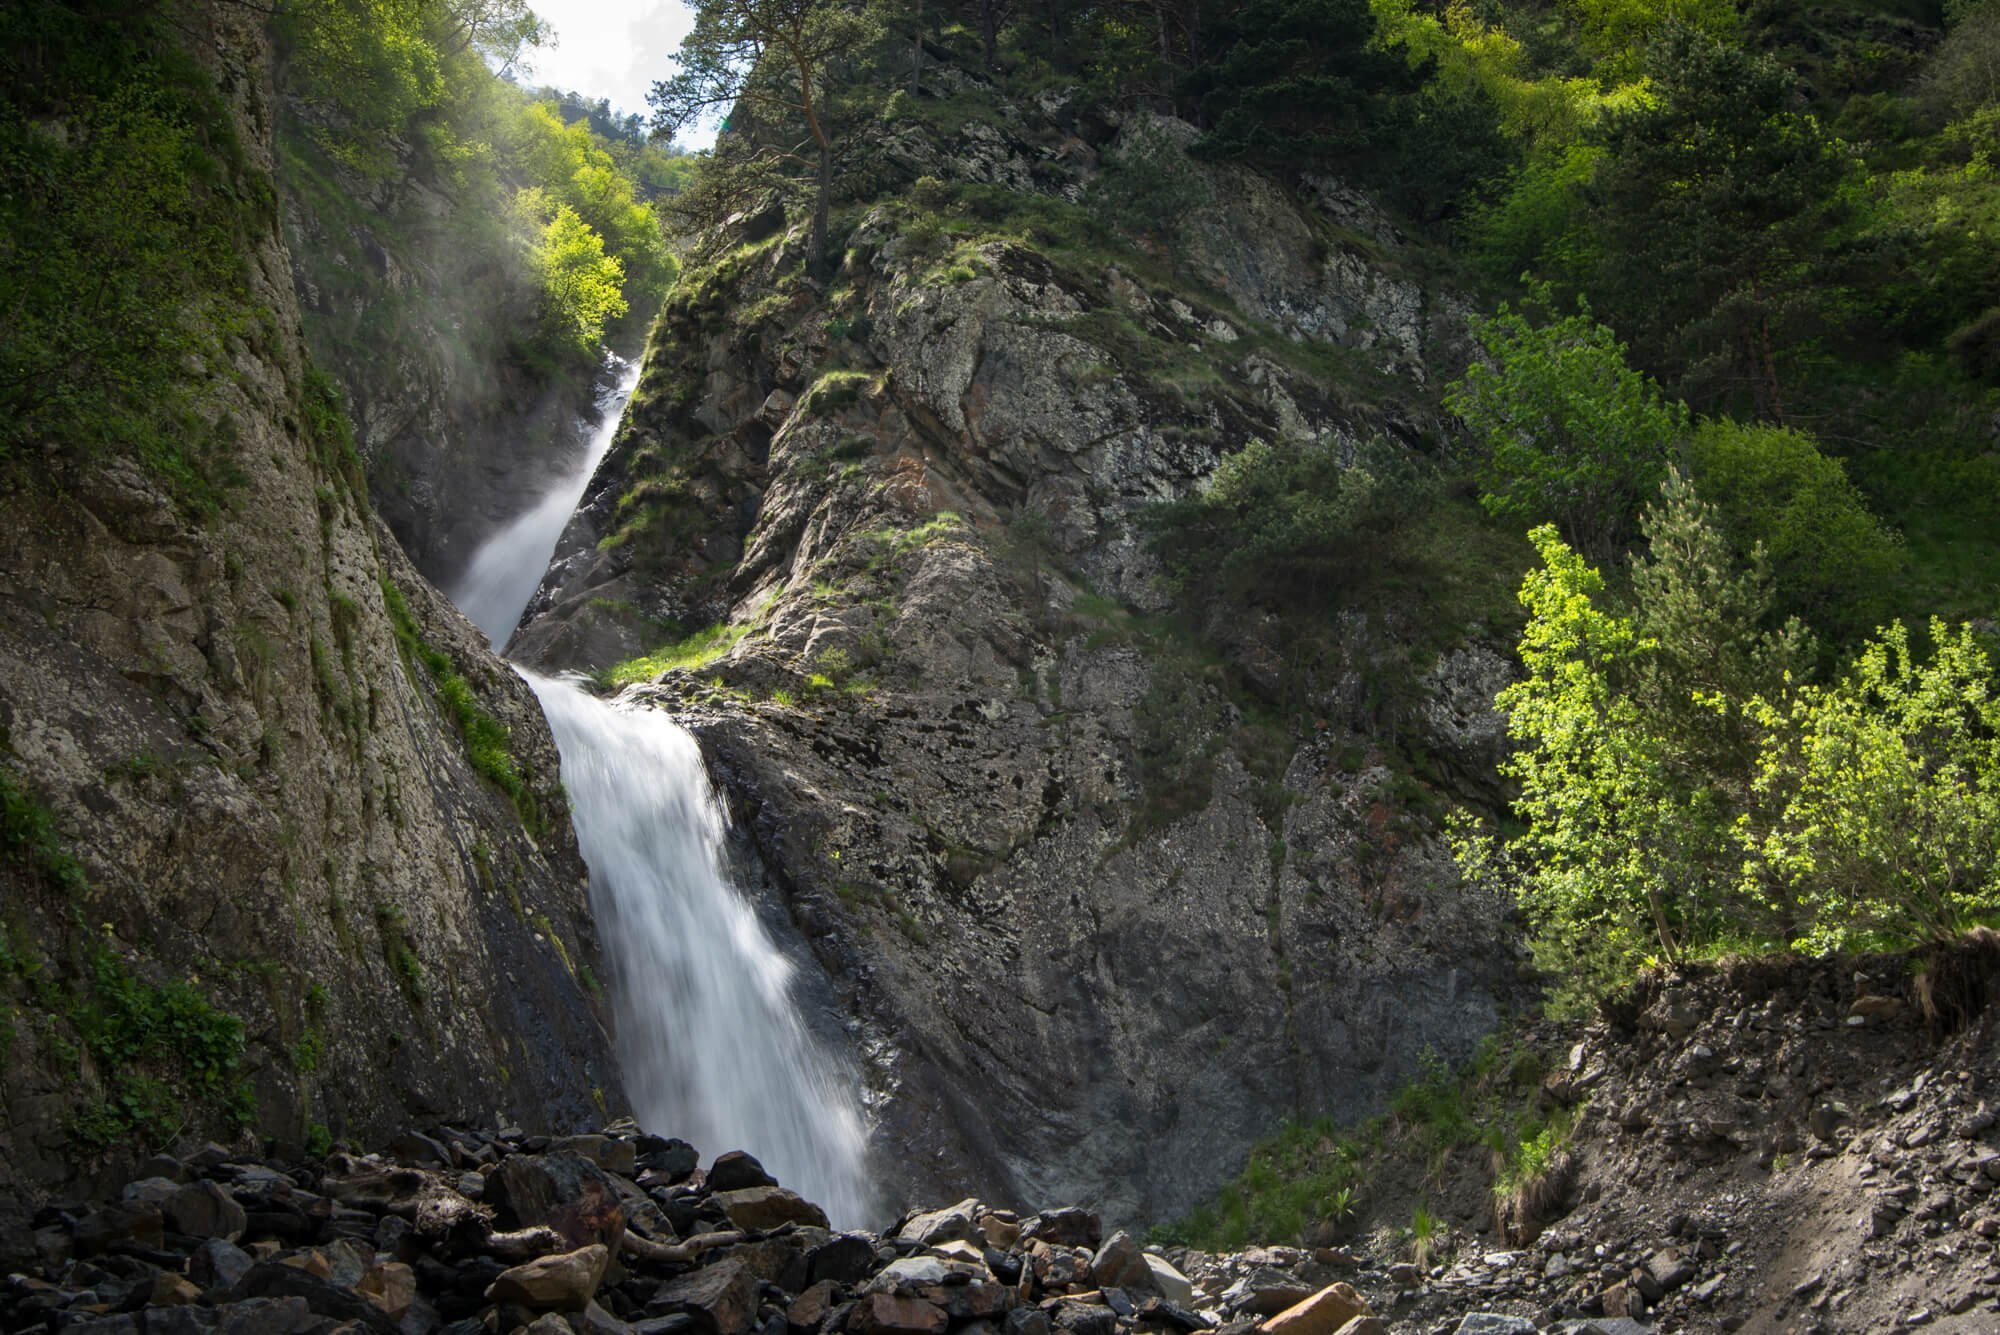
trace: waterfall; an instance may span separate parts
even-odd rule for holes
[[[481,545],[452,595],[454,602],[484,633],[497,650],[505,647],[544,575],[562,533],[612,441],[638,377],[639,365],[613,360],[617,381],[597,398],[600,419],[577,466],[555,480],[534,504],[506,524]]]
[[[559,747],[578,838],[590,867],[592,907],[611,964],[621,1072],[641,1126],[686,1138],[711,1153],[738,1147],[754,1153],[780,1181],[825,1208],[836,1224],[860,1225],[871,1213],[858,1093],[809,1036],[791,1000],[791,967],[724,870],[725,821],[694,739],[661,710],[617,708],[568,684],[522,672],[542,702]]]
[[[682,1136],[709,1154],[740,1148],[755,1154],[782,1183],[824,1207],[837,1227],[868,1223],[874,1204],[865,1165],[866,1139],[855,1081],[812,1039],[790,994],[793,969],[724,868],[725,821],[695,741],[663,711],[615,707],[569,684],[517,669],[539,696],[555,737],[581,851],[591,871],[591,905],[609,961],[620,1070],[640,1124],[657,1134]],[[602,416],[583,459],[532,506],[482,543],[455,595],[457,604],[499,648],[511,637],[614,434],[639,373],[637,366],[621,366],[617,385],[599,399]]]

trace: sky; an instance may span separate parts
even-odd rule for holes
[[[676,0],[531,0],[531,8],[555,29],[557,46],[533,52],[520,81],[526,84],[547,84],[595,98],[606,97],[620,112],[651,115],[644,96],[654,82],[671,74],[671,58],[693,21],[687,5]],[[713,143],[713,128],[684,132],[678,141],[685,147],[706,147]]]

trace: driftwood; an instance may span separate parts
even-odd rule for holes
[[[677,1264],[690,1264],[700,1253],[717,1247],[734,1245],[743,1241],[746,1236],[738,1230],[700,1234],[675,1244],[663,1244],[641,1237],[628,1230],[624,1235],[622,1245],[624,1249],[641,1260],[654,1263]]]

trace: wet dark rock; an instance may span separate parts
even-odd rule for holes
[[[363,1297],[303,1268],[278,1261],[264,1261],[256,1263],[228,1292],[232,1302],[255,1298],[301,1298],[314,1314],[354,1324],[367,1331],[396,1332],[398,1327],[380,1309]]]
[[[756,1311],[758,1279],[743,1263],[732,1259],[720,1261],[662,1285],[646,1308],[649,1316],[682,1314],[692,1318],[698,1335],[744,1335],[751,1327]]]
[[[737,1150],[724,1153],[717,1158],[707,1173],[707,1186],[714,1192],[729,1192],[751,1188],[780,1185],[749,1152]]]
[[[1042,1241],[1058,1246],[1096,1249],[1103,1240],[1101,1217],[1094,1212],[1078,1207],[1065,1207],[1044,1212],[1028,1222],[1023,1229],[1023,1238]]]
[[[867,1277],[879,1264],[873,1243],[866,1237],[855,1234],[843,1234],[809,1252],[807,1257],[810,1281],[830,1280],[845,1284],[857,1283]]]

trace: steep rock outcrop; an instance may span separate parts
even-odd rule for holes
[[[1287,663],[1270,613],[1177,603],[1134,520],[1147,503],[1187,494],[1248,439],[1349,449],[1374,436],[1435,449],[1443,434],[1427,394],[1463,356],[1460,306],[1401,276],[1418,268],[1387,218],[1332,184],[1298,200],[1254,172],[1177,160],[1202,196],[1151,249],[1089,238],[1100,159],[1128,152],[1136,137],[1184,143],[1187,127],[1138,116],[1123,122],[1054,94],[952,131],[894,125],[855,178],[887,178],[882,199],[856,206],[838,274],[821,288],[799,274],[803,232],[766,209],[711,239],[657,324],[633,407],[514,646],[543,665],[600,668],[656,645],[662,626],[731,622],[740,637],[636,688],[695,727],[768,875],[853,1015],[895,1172],[912,1195],[1097,1200],[1113,1219],[1158,1219],[1193,1204],[1285,1115],[1363,1112],[1416,1069],[1422,1052],[1461,1057],[1490,1026],[1514,979],[1502,905],[1460,886],[1428,816],[1438,796],[1379,725],[1391,710],[1444,774],[1489,768],[1500,730],[1468,702],[1506,669],[1475,629],[1445,627],[1456,652],[1438,658],[1422,600],[1339,610],[1327,662]],[[968,77],[939,69],[939,96]]]
[[[0,989],[9,1075],[0,1094],[0,1182],[25,1193],[176,1139],[256,1131],[288,1143],[386,1129],[420,1115],[504,1116],[549,1129],[597,1118],[620,1097],[589,970],[596,954],[580,862],[556,779],[557,755],[531,693],[411,567],[369,509],[357,462],[311,387],[286,253],[268,212],[244,260],[249,299],[271,314],[230,340],[231,363],[208,369],[202,402],[234,431],[236,479],[220,514],[193,518],[135,461],[80,450],[62,485],[12,490],[0,502],[0,729],[9,801]],[[272,109],[262,17],[235,7],[189,4],[179,18],[189,46],[225,92],[250,173],[269,174]],[[268,182],[241,180],[244,198],[268,197]],[[232,1065],[234,1023],[247,1041]]]

